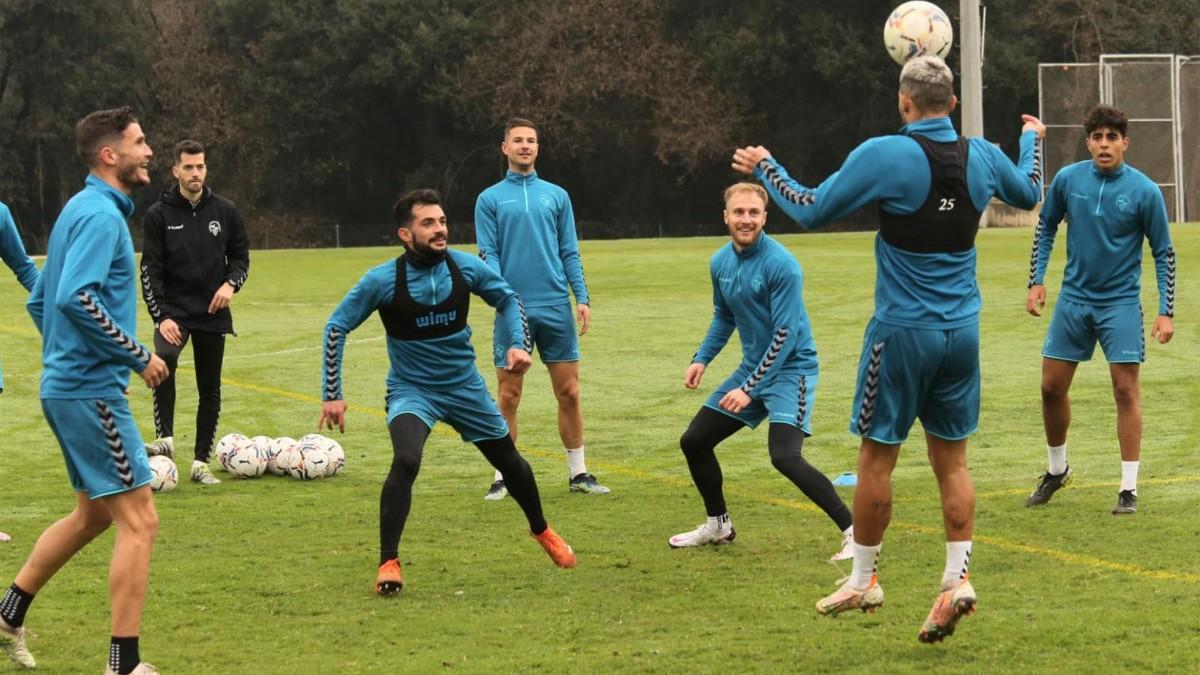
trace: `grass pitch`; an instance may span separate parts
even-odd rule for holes
[[[876,614],[822,618],[812,608],[842,573],[826,561],[839,542],[834,526],[769,465],[765,429],[740,432],[718,449],[738,542],[722,548],[669,550],[665,538],[702,522],[704,514],[676,441],[705,396],[738,361],[736,337],[711,367],[700,392],[682,388],[683,372],[712,315],[707,259],[725,238],[583,242],[583,257],[594,302],[592,331],[583,338],[583,388],[589,468],[615,491],[607,498],[569,494],[548,379],[537,364],[527,379],[519,444],[535,469],[548,519],[575,547],[581,563],[573,570],[557,570],[528,535],[516,503],[482,501],[492,470],[474,449],[441,425],[428,442],[401,551],[407,587],[396,599],[374,597],[378,492],[391,458],[382,410],[387,363],[380,322],[372,318],[351,336],[346,350],[345,391],[350,406],[346,472],[336,479],[306,483],[274,477],[204,488],[187,482],[157,499],[161,522],[143,628],[142,654],[166,672],[765,672],[985,670],[1013,671],[1196,671],[1200,632],[1199,461],[1200,349],[1200,227],[1174,226],[1179,266],[1177,337],[1167,346],[1152,344],[1142,374],[1145,437],[1137,516],[1112,518],[1120,467],[1111,390],[1103,359],[1080,366],[1074,386],[1070,458],[1076,481],[1042,509],[1022,507],[1046,462],[1039,407],[1040,349],[1047,322],[1024,312],[1031,230],[983,231],[979,236],[984,388],[981,430],[970,442],[970,461],[979,499],[972,572],[980,609],[943,645],[920,645],[915,636],[936,592],[944,559],[937,489],[916,428],[894,474],[895,512],[879,564],[888,604]],[[299,436],[314,429],[319,407],[321,330],[334,305],[364,271],[397,253],[396,249],[254,251],[250,281],[233,303],[238,338],[228,340],[221,432]],[[0,399],[0,527],[15,539],[0,546],[0,587],[10,582],[42,529],[73,506],[60,454],[36,401],[41,346],[14,280],[0,282],[0,347],[7,389]],[[806,268],[805,296],[821,358],[821,380],[806,458],[830,475],[855,468],[857,441],[846,432],[861,336],[872,309],[874,274],[871,233],[780,236]],[[113,535],[109,532],[83,551],[40,593],[30,612],[31,648],[47,673],[102,670],[109,636],[106,573]],[[183,476],[191,459],[196,398],[188,350],[180,367],[176,442]],[[471,319],[482,370],[490,383],[491,311],[477,299]],[[147,439],[152,436],[150,395],[135,377],[129,396]],[[1054,302],[1065,262],[1065,236],[1060,238],[1047,282]],[[1157,304],[1152,262],[1146,254],[1143,300],[1151,315]],[[138,334],[148,342],[151,324],[141,313]]]

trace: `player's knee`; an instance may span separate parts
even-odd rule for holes
[[[394,456],[392,463],[391,469],[386,480],[391,483],[410,483],[415,479],[420,467],[420,462],[419,458],[404,455]]]
[[[1139,403],[1139,390],[1137,384],[1133,382],[1121,382],[1114,384],[1113,391],[1116,404],[1119,409],[1128,409],[1136,407]]]
[[[578,406],[580,399],[580,387],[577,380],[571,380],[561,384],[555,388],[555,394],[558,401],[561,405],[572,407]]]
[[[131,537],[143,543],[150,543],[156,538],[159,528],[159,520],[156,512],[152,507],[132,514],[116,524],[123,537]]]
[[[112,516],[107,511],[98,509],[91,509],[85,512],[78,512],[76,528],[80,535],[90,540],[98,536],[109,528],[112,523]]]
[[[1069,384],[1052,379],[1043,378],[1041,386],[1041,393],[1043,401],[1056,401],[1066,397],[1069,391]]]
[[[705,439],[703,435],[695,432],[690,428],[683,433],[680,438],[679,443],[681,449],[685,456],[692,457],[712,451],[712,445]]]
[[[501,386],[498,391],[499,405],[506,410],[515,410],[519,405],[522,395],[521,389],[509,386]]]

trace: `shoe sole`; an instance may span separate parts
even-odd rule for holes
[[[733,542],[736,536],[736,530],[731,528],[730,534],[726,537],[712,542],[707,542],[703,544],[687,544],[675,545],[669,538],[668,543],[669,547],[676,549],[698,547],[708,545],[714,545],[716,546],[728,544]]]
[[[376,583],[376,593],[381,596],[385,597],[398,594],[403,588],[404,585],[402,581],[385,581]]]
[[[1126,510],[1118,510],[1114,509],[1111,513],[1115,516],[1124,515],[1132,515],[1136,513],[1136,509]]]
[[[976,605],[976,598],[962,598],[955,603],[953,613],[944,626],[936,624],[924,626],[918,636],[919,641],[926,644],[931,644],[940,642],[954,633],[958,622],[964,617],[974,613]]]
[[[503,493],[495,495],[489,493],[483,498],[487,501],[499,501],[503,499],[507,496],[507,493]]]
[[[569,486],[569,492],[574,493],[601,495],[612,493],[610,489],[598,490],[573,486]]]
[[[818,614],[835,618],[840,614],[855,610],[859,610],[864,613],[874,614],[880,608],[884,606],[884,601],[879,601],[878,603],[872,602],[855,606],[849,606],[844,603],[840,603],[832,607],[822,607],[819,603],[817,607]]]

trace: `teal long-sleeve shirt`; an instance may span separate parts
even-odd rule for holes
[[[900,134],[869,139],[851,152],[840,169],[815,188],[807,188],[791,178],[774,158],[763,159],[754,171],[776,204],[791,218],[807,229],[817,228],[837,220],[870,203],[877,201],[881,210],[901,216],[917,212],[929,196],[931,177],[929,162],[917,142],[907,136],[918,133],[938,143],[953,142],[959,137],[947,116],[914,121],[902,128]],[[976,321],[982,304],[975,277],[976,249],[953,253],[913,253],[892,246],[877,236],[875,245],[877,262],[875,319],[886,323],[919,328],[954,328]],[[1021,133],[1019,162],[1015,165],[1004,153],[983,138],[970,138],[966,185],[976,210],[983,211],[993,196],[1020,208],[1031,209],[1037,204],[1042,185],[1036,132]]]
[[[387,377],[388,391],[402,383],[438,390],[454,389],[471,378],[475,370],[476,355],[471,340],[470,325],[451,335],[427,340],[400,340],[388,336],[386,341],[390,367]],[[370,269],[347,294],[332,314],[324,330],[324,352],[322,400],[342,400],[342,363],[346,337],[378,309],[391,303],[395,297],[397,264],[394,259]],[[520,300],[506,281],[475,256],[451,250],[447,254],[452,256],[469,290],[500,311],[511,348],[525,348],[527,332]],[[406,265],[409,293],[416,302],[425,305],[436,305],[449,297],[452,289],[451,275],[444,261],[427,268]]]
[[[1159,299],[1158,314],[1174,316],[1175,286],[1175,253],[1169,231],[1165,201],[1157,185],[1134,167],[1124,164],[1110,172],[1101,171],[1090,159],[1063,167],[1051,182],[1035,232],[1031,260],[1029,285],[1042,285],[1060,222],[1067,220],[1067,261],[1060,297],[1079,303],[1098,306],[1140,303],[1140,286],[1143,239],[1148,240],[1155,263]]]
[[[729,242],[711,257],[710,268],[713,290],[713,319],[692,361],[706,365],[713,360],[726,344],[734,329],[738,331],[743,353],[740,368],[749,373],[740,387],[752,397],[769,387],[780,370],[796,368],[806,374],[815,375],[819,369],[816,349],[802,296],[803,272],[798,262],[787,249],[764,232],[754,244],[739,251]]]
[[[127,220],[134,207],[131,198],[90,174],[83,189],[69,200],[53,226],[48,245],[46,262],[27,302],[27,308],[43,337],[43,371],[41,381],[41,399],[109,398],[121,396],[127,387],[131,368],[140,374],[150,362],[151,352],[135,339],[138,269]]]
[[[31,291],[39,276],[38,268],[26,252],[10,211],[4,203],[0,202],[0,257],[16,276],[18,281],[27,291]],[[2,369],[0,371],[0,392],[4,390]]]
[[[526,176],[509,170],[504,179],[480,193],[475,207],[475,226],[479,256],[511,285],[527,307],[543,307],[569,303],[568,285],[578,304],[591,304],[581,262],[571,199],[564,189],[539,177],[535,171]]]

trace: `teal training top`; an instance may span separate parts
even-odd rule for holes
[[[572,205],[569,196],[563,188],[539,178],[535,171],[526,176],[509,170],[504,179],[480,193],[475,207],[475,226],[479,256],[511,285],[527,307],[543,307],[569,303],[568,284],[578,304],[590,304],[581,262]]]
[[[135,339],[138,268],[127,221],[134,208],[131,198],[90,174],[83,189],[69,200],[53,226],[48,245],[46,262],[26,306],[43,337],[43,371],[41,381],[41,399],[113,398],[122,396],[129,383],[130,369],[141,373],[149,363],[152,353]]]
[[[1052,181],[1046,196],[1034,237],[1028,285],[1042,284],[1059,226],[1065,216],[1067,222],[1067,260],[1060,297],[1079,303],[1098,306],[1139,304],[1143,240],[1148,239],[1155,262],[1159,298],[1158,315],[1173,316],[1175,296],[1175,255],[1169,231],[1165,201],[1157,185],[1137,169],[1124,164],[1109,172],[1101,171],[1090,159],[1063,167]]]
[[[16,276],[19,283],[28,291],[33,289],[39,275],[38,269],[26,252],[14,221],[8,208],[4,203],[0,202],[0,257]],[[0,371],[0,392],[4,391],[2,371]]]

